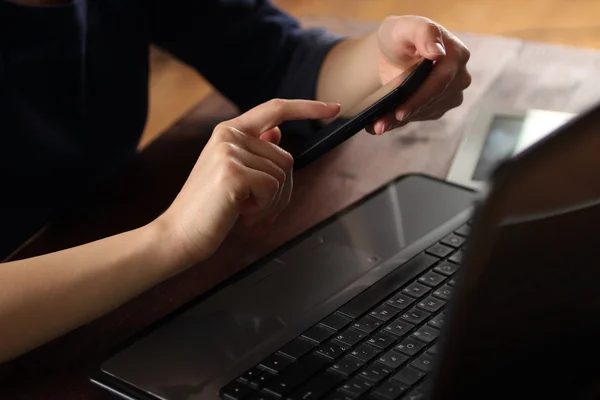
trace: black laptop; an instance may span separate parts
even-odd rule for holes
[[[600,105],[577,117],[533,147],[501,164],[490,181],[489,190],[481,194],[418,174],[399,178],[317,227],[115,351],[100,364],[91,381],[126,399],[330,400],[469,399],[600,399]]]

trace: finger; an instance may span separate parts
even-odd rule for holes
[[[250,196],[241,204],[239,213],[243,223],[247,226],[253,225],[268,215],[279,188],[279,184],[276,178],[265,172],[242,165],[244,185],[247,185]]]
[[[423,57],[436,61],[442,58],[446,55],[443,30],[438,24],[426,18],[417,16],[404,16],[400,17],[392,17],[385,20],[381,30],[380,39],[383,45],[382,49],[387,57],[392,61],[400,65],[406,64],[418,57],[419,54]],[[386,40],[387,37],[391,38],[391,43]]]
[[[291,100],[275,99],[258,106],[230,121],[233,126],[248,134],[258,137],[264,132],[273,128],[285,121],[294,120],[319,119],[334,118],[340,111],[340,104],[330,104],[321,102],[304,100]]]
[[[375,135],[374,126],[374,124],[369,124],[371,125],[368,125],[365,129],[366,132],[372,135]]]
[[[439,107],[440,102],[444,102],[446,98],[450,98],[458,96],[462,99],[462,92],[470,86],[472,79],[468,71],[465,69],[460,71],[442,94],[431,98],[422,106],[417,110],[413,112],[409,112],[404,105],[397,108],[395,112],[397,120],[412,119],[412,116],[429,112],[430,109]]]
[[[280,197],[271,218],[270,223],[274,222],[288,205],[290,201],[293,189],[293,174],[291,170],[286,175],[286,180]]]
[[[240,214],[245,215],[251,214],[256,216],[260,219],[273,212],[280,198],[287,178],[285,172],[271,161],[258,156],[243,149],[240,149],[236,159],[243,169],[250,188],[250,197],[243,202],[240,208]]]
[[[273,210],[279,200],[287,178],[286,172],[274,162],[271,160],[260,156],[242,148],[240,148],[236,158],[245,166],[254,170],[257,170],[268,174],[277,180],[278,186],[277,192],[272,199],[270,206],[263,208],[263,211],[268,212]]]
[[[280,127],[276,127],[266,131],[260,135],[260,139],[264,141],[278,145],[280,144],[282,134],[280,129],[278,128]]]
[[[398,122],[394,113],[389,113],[375,122],[374,127],[374,133],[377,135],[381,135],[390,130],[391,130],[394,125]]]
[[[454,95],[443,99],[426,109],[416,114],[409,119],[412,121],[423,121],[439,119],[449,111],[460,106],[464,102],[464,97],[462,93],[458,93]]]
[[[236,144],[242,148],[260,157],[268,160],[272,162],[285,172],[291,171],[293,166],[294,160],[291,154],[277,145],[265,140],[258,139],[256,138],[247,136],[240,132],[234,129],[240,136],[243,139],[236,141]],[[277,127],[277,132],[281,133]],[[272,129],[264,133],[273,131]]]
[[[453,81],[457,72],[458,66],[453,61],[448,58],[444,58],[436,64],[428,78],[427,78],[420,89],[401,106],[396,111],[396,117],[399,121],[410,118],[410,115],[431,103],[437,98],[443,95],[447,88]]]

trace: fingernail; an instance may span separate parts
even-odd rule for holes
[[[338,108],[340,108],[342,104],[338,103],[330,102],[332,103],[324,103],[327,107]]]
[[[407,110],[402,110],[404,111],[398,111],[396,114],[396,119],[400,122],[405,120],[409,118],[411,113]]]
[[[446,55],[446,52],[442,44],[438,42],[429,42],[426,47],[428,52],[433,55]]]

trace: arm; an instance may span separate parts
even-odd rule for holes
[[[292,188],[291,172],[293,161],[292,157],[276,145],[281,137],[278,125],[285,120],[320,119],[329,118],[339,112],[339,106],[307,101],[271,101],[217,127],[174,202],[162,216],[144,227],[74,248],[33,258],[0,264],[0,364],[104,314],[163,280],[209,257],[220,245],[231,228],[238,220],[247,225],[274,220],[288,203]]]
[[[169,251],[172,245],[164,241],[164,237],[169,237],[159,223],[153,223],[142,228],[71,249],[24,260],[0,264],[0,345],[0,362],[5,361],[51,339],[104,314],[182,269],[184,265],[174,252]]]
[[[297,20],[275,7],[267,0],[156,0],[152,16],[152,41],[197,69],[218,90],[231,100],[243,111],[273,98],[312,100],[316,98],[316,84],[323,60],[333,45],[343,39],[321,29],[303,30]],[[311,125],[303,121],[285,125],[296,132],[310,131]]]

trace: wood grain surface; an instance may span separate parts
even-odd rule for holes
[[[273,0],[276,5],[296,16],[313,18],[330,17],[376,23],[390,15],[421,15],[431,18],[451,30],[507,37],[586,48],[600,49],[600,1],[596,0],[454,0],[442,2],[438,0]],[[153,140],[172,123],[210,92],[211,88],[205,80],[191,69],[154,48],[152,60],[150,87],[150,116],[141,144],[141,148]]]

